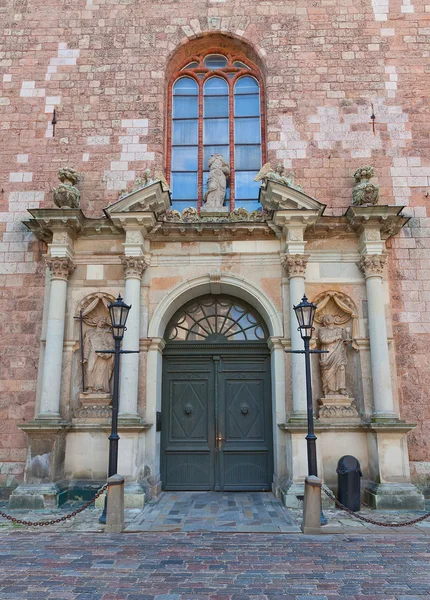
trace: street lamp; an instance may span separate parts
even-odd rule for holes
[[[299,325],[298,329],[304,342],[304,350],[288,350],[285,352],[305,355],[306,385],[307,407],[307,445],[308,475],[317,476],[316,436],[314,430],[312,391],[311,371],[310,362],[310,354],[319,354],[329,352],[325,350],[310,350],[310,341],[314,330],[313,323],[317,308],[318,307],[308,300],[305,294],[300,304],[293,306]],[[321,511],[321,525],[327,524],[327,519]]]
[[[308,430],[306,438],[307,442],[308,474],[310,475],[317,476],[316,438],[314,430],[312,391],[311,373],[310,362],[310,354],[315,352],[319,353],[322,351],[310,351],[310,341],[314,330],[313,323],[317,306],[308,300],[305,294],[300,304],[293,306],[299,325],[298,329],[304,342],[305,365],[306,375],[307,413],[307,420]]]
[[[119,379],[120,355],[126,353],[133,353],[136,351],[129,351],[121,350],[121,344],[126,328],[126,323],[131,306],[124,303],[120,293],[115,302],[110,303],[108,306],[111,322],[112,332],[115,344],[114,350],[110,350],[98,351],[101,353],[114,354],[113,392],[112,401],[112,410],[111,433],[109,437],[109,454],[108,477],[117,474],[118,458],[118,441],[119,443],[118,426],[119,396]],[[105,499],[104,509],[99,521],[101,523],[106,523],[107,500],[107,493]]]

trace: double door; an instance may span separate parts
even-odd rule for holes
[[[267,346],[257,344],[255,348],[202,349],[191,351],[178,345],[172,347],[166,346],[163,367],[163,392],[161,437],[163,490],[208,490],[223,491],[270,490],[273,472],[273,444],[270,384],[270,359]]]

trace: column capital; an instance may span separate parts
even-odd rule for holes
[[[300,277],[305,278],[305,274],[307,265],[309,258],[309,254],[287,254],[282,261],[282,265],[288,278],[290,279],[293,277]]]
[[[386,263],[387,258],[387,254],[385,253],[383,254],[369,254],[362,256],[359,263],[357,264],[364,274],[366,279],[370,277],[378,277],[383,278],[383,273],[384,267]]]
[[[63,280],[67,281],[69,277],[75,268],[75,265],[71,259],[67,257],[52,257],[50,256],[45,259],[47,265],[51,271],[52,276],[52,280],[57,279]]]
[[[130,278],[136,278],[141,279],[145,271],[149,265],[144,257],[134,256],[124,256],[120,259],[123,266],[125,279]]]

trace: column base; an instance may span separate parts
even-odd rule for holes
[[[403,423],[403,422],[399,420],[399,416],[395,413],[376,413],[371,416],[371,423]]]
[[[303,505],[305,490],[305,481],[296,483],[290,482],[281,490],[281,501],[286,508],[293,508],[302,509]],[[335,508],[335,503],[322,491],[322,508]]]
[[[287,422],[290,423],[302,423],[306,424],[307,422],[307,412],[296,411],[292,413],[291,413],[289,417]]]
[[[365,502],[375,509],[384,510],[424,510],[425,506],[424,497],[412,483],[382,483],[368,482],[364,489],[364,498]]]
[[[64,481],[55,483],[51,482],[30,484],[21,484],[14,490],[9,498],[9,509],[24,509],[28,510],[52,508],[57,508],[67,501],[69,491],[68,482]]]
[[[142,487],[138,483],[134,482],[125,483],[124,488],[124,508],[134,508],[143,509],[145,504],[146,499],[146,495]],[[106,492],[96,499],[95,507],[103,510],[104,506]]]

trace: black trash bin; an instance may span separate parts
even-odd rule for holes
[[[337,469],[338,477],[338,501],[348,508],[353,511],[360,511],[360,479],[362,475],[359,462],[355,457],[348,455],[341,457],[338,463]]]

